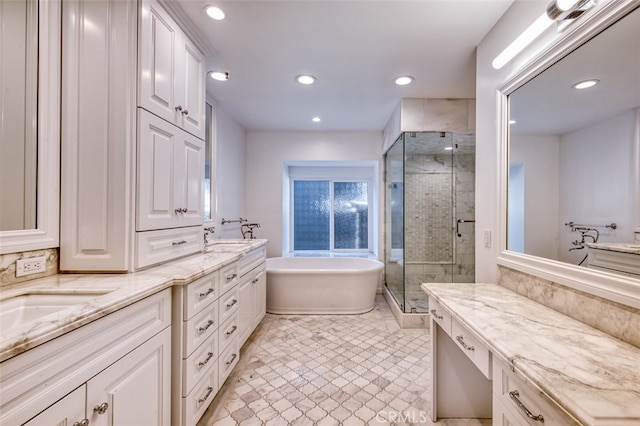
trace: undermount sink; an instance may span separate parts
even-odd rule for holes
[[[35,292],[18,295],[10,298],[0,300],[0,325],[2,329],[9,329],[33,322],[41,318],[75,305],[82,304],[105,294],[107,292],[93,293],[72,293]]]

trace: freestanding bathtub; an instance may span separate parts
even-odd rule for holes
[[[280,257],[276,258],[268,258],[266,262],[267,276],[267,312],[277,314],[355,314],[367,312],[373,309],[379,280],[384,264],[378,260],[362,258],[298,257]]]

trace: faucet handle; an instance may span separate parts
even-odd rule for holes
[[[205,232],[213,234],[215,231],[215,227],[213,226],[209,226],[211,227],[205,227],[204,230]]]

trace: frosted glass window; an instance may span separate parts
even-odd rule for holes
[[[367,182],[334,182],[334,247],[337,249],[368,249],[368,191]]]
[[[370,233],[369,219],[370,197],[368,181],[334,181],[329,179],[323,180],[302,180],[293,179],[293,251],[367,250],[369,246]]]
[[[294,250],[330,250],[330,181],[304,180],[295,180],[293,187],[293,204],[294,242]]]

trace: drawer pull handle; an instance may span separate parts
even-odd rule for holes
[[[214,322],[213,320],[209,320],[205,326],[202,326],[198,328],[198,332],[201,333],[202,333],[205,331],[214,324]]]
[[[234,353],[230,359],[231,360],[226,361],[226,365],[228,366],[232,364],[237,357],[237,354]]]
[[[237,302],[238,304],[238,300],[234,299],[233,298],[231,302],[226,304],[226,307],[229,308],[233,307]]]
[[[471,351],[475,351],[475,348],[472,346],[470,346],[465,343],[462,335],[458,335],[460,336],[456,336],[456,339],[464,349]]]
[[[235,272],[234,274],[231,275],[226,277],[226,280],[229,281],[233,280],[234,279],[238,276]]]
[[[516,404],[525,414],[529,418],[535,421],[544,423],[544,418],[542,414],[537,415],[533,415],[529,409],[520,401],[519,396],[519,392],[516,390],[508,392],[510,397]]]
[[[201,298],[205,297],[209,295],[215,291],[213,288],[209,288],[206,292],[197,294],[199,298]]]
[[[94,407],[93,411],[98,414],[103,415],[101,414],[105,414],[109,407],[109,405],[107,402],[103,402],[103,403]]]
[[[74,422],[73,425],[74,426],[88,426],[90,424],[89,420],[85,418],[85,419],[82,420],[78,422]]]
[[[237,327],[235,324],[230,330],[226,332],[226,335],[229,336],[233,334],[237,329]]]
[[[187,244],[187,241],[185,240],[180,240],[182,241],[172,242],[173,247],[174,246],[177,246],[185,244]]]
[[[211,386],[207,387],[207,392],[204,396],[203,398],[198,399],[198,404],[200,404],[206,401],[209,397],[213,391],[213,387],[209,387]]]
[[[438,314],[436,310],[434,309],[433,309],[430,311],[431,313],[436,319],[441,320],[443,319],[443,316]]]
[[[202,361],[198,362],[198,367],[201,368],[209,362],[213,356],[214,355],[213,352],[208,352],[208,354],[206,358]]]

